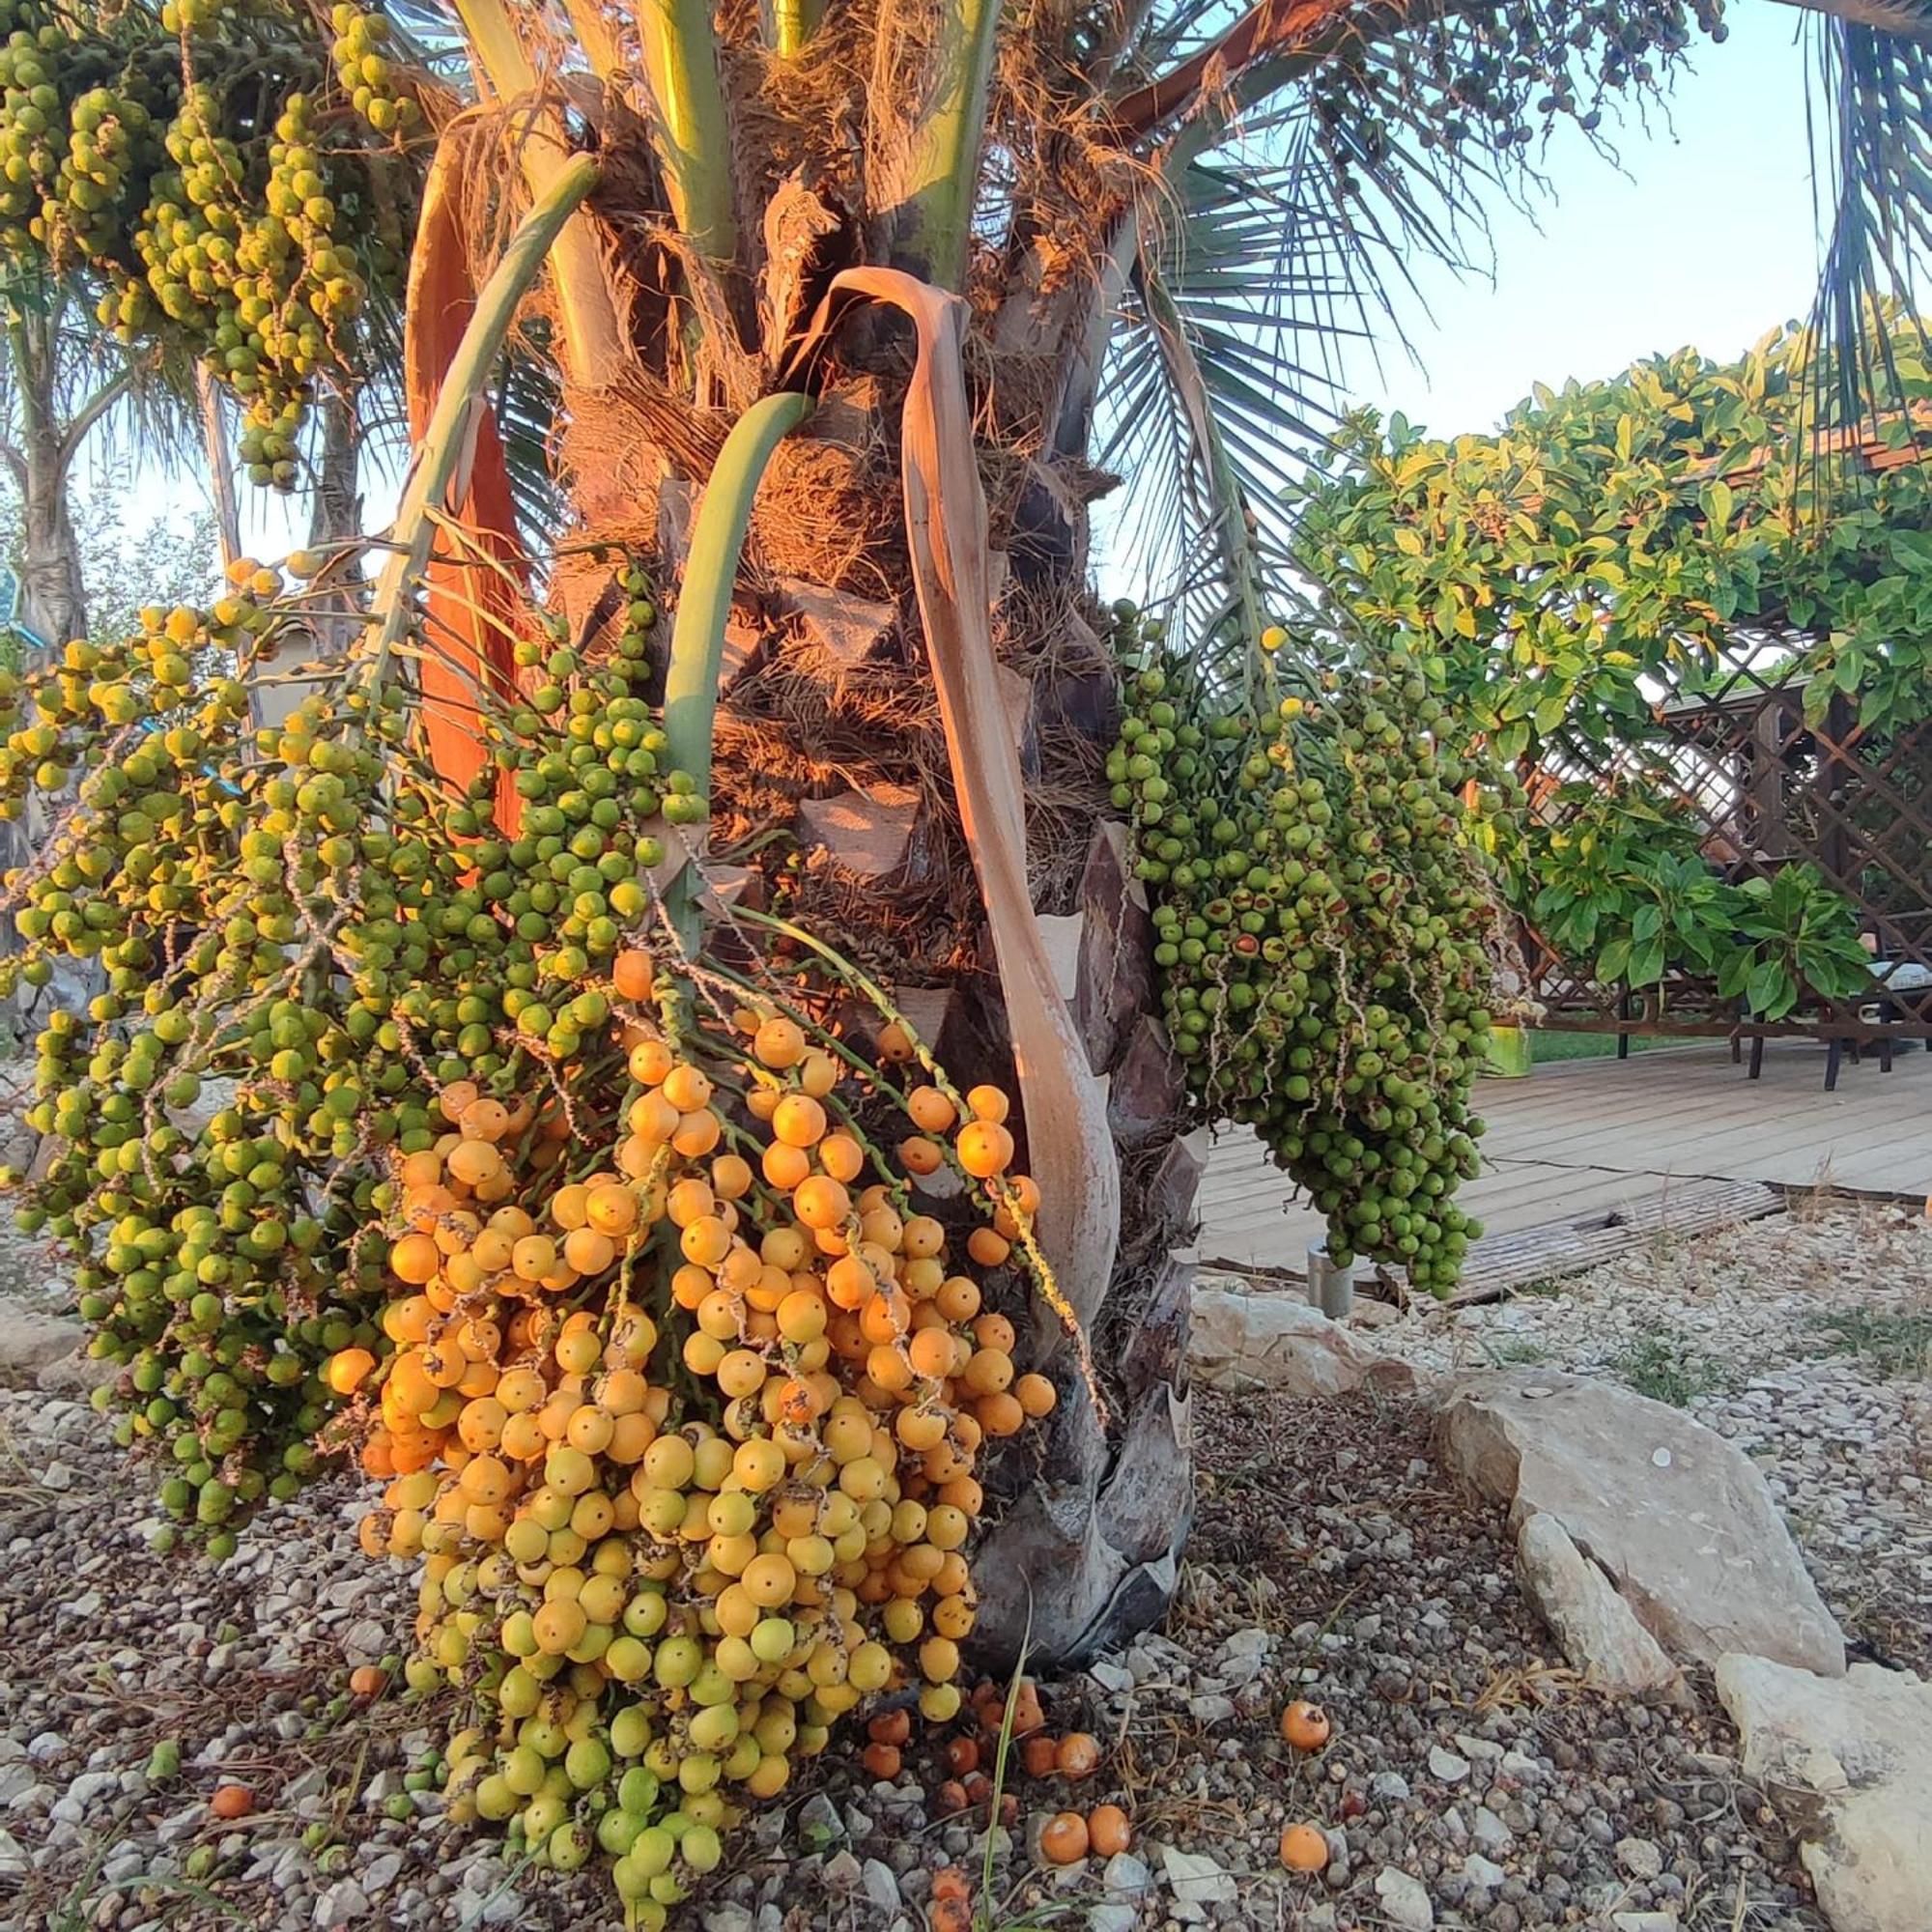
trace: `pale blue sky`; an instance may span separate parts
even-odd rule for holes
[[[1524,215],[1506,208],[1492,211],[1494,285],[1432,269],[1419,275],[1433,319],[1409,305],[1406,317],[1419,365],[1396,342],[1382,345],[1379,372],[1367,350],[1351,355],[1346,374],[1357,400],[1403,412],[1439,435],[1488,430],[1538,381],[1608,376],[1641,355],[1692,344],[1718,357],[1730,357],[1775,325],[1806,312],[1816,284],[1818,257],[1804,107],[1806,54],[1798,38],[1804,14],[1774,0],[1733,0],[1726,43],[1697,43],[1694,69],[1679,77],[1663,112],[1617,132],[1618,166],[1605,162],[1577,135],[1552,146],[1546,168],[1558,193]]]

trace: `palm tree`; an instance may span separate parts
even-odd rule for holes
[[[23,529],[19,619],[26,629],[50,643],[88,635],[88,611],[69,491],[74,466],[91,433],[116,410],[131,413],[143,387],[138,357],[81,325],[73,291],[44,277],[19,276],[0,294],[5,312],[4,357],[0,357],[0,454],[20,496]]]
[[[1291,600],[1274,500],[1285,450],[1326,421],[1327,350],[1384,312],[1415,248],[1452,257],[1486,194],[1529,186],[1538,131],[1567,118],[1598,140],[1606,108],[1658,88],[1716,7],[1369,0],[1106,0],[1106,4],[773,0],[766,7],[456,0],[452,17],[412,11],[425,44],[462,47],[478,103],[466,108],[425,71],[413,82],[440,127],[412,270],[407,376],[420,434],[514,205],[558,188],[578,152],[595,155],[597,187],[563,228],[523,337],[556,381],[553,470],[564,503],[550,588],[585,650],[614,623],[601,546],[643,557],[679,606],[702,604],[716,624],[695,706],[715,793],[711,869],[838,943],[889,985],[961,1079],[1018,1073],[1048,1252],[1103,1372],[1104,1415],[1073,1376],[1038,1466],[1003,1470],[1003,1510],[976,1565],[991,1644],[1069,1658],[1151,1618],[1168,1598],[1190,1510],[1185,1340],[1196,1151],[1181,1073],[1155,1022],[1148,915],[1099,770],[1117,724],[1111,625],[1090,588],[1090,506],[1126,475],[1122,526],[1170,622],[1236,686],[1266,618]],[[1902,282],[1927,235],[1916,126],[1926,73],[1918,9],[1850,8],[1819,37],[1837,191],[1823,319],[1861,342],[1871,297]],[[472,661],[424,671],[443,712],[434,739],[448,777],[472,778],[480,753],[449,716],[481,666],[511,675],[481,564],[428,567]],[[502,554],[516,543],[502,454],[486,425],[444,499]],[[718,495],[741,509],[739,545],[694,537],[694,511]],[[1852,354],[1840,407],[1861,407],[1884,373]],[[1041,1348],[1068,1346],[1045,1317]]]
[[[632,614],[612,589],[613,554],[644,566],[677,611],[664,677],[672,763],[708,781],[711,942],[742,946],[729,908],[759,903],[866,967],[961,1080],[1018,1085],[1026,1166],[1043,1190],[1038,1227],[1065,1306],[1040,1312],[1036,1350],[1064,1391],[1048,1435],[989,1472],[995,1520],[977,1564],[990,1646],[1067,1659],[1154,1616],[1172,1590],[1191,1498],[1184,1364],[1197,1111],[1160,1024],[1151,919],[1104,774],[1119,724],[1116,664],[1142,618],[1100,609],[1090,585],[1091,505],[1119,487],[1123,526],[1171,638],[1238,704],[1267,622],[1293,602],[1275,492],[1289,451],[1326,422],[1332,345],[1386,313],[1418,248],[1454,258],[1488,196],[1530,188],[1538,130],[1566,119],[1600,140],[1605,111],[1660,88],[1696,31],[1721,23],[1674,0],[847,0],[706,6],[699,0],[463,0],[412,5],[394,33],[337,7],[328,59],[268,11],[193,8],[179,49],[144,10],[103,10],[101,29],[137,38],[159,99],[239,48],[251,168],[293,89],[382,170],[422,177],[400,355],[361,373],[400,375],[416,447],[368,634],[381,660],[421,658],[424,736],[448,780],[479,778],[476,690],[517,677],[508,612],[531,547],[547,602],[592,661]],[[1924,55],[1908,14],[1832,26],[1822,44],[1837,176],[1828,321],[1855,347],[1877,290],[1901,278],[1922,242],[1917,135]],[[152,307],[123,221],[99,270],[123,321]],[[1853,352],[1838,407],[1859,407],[1886,371]],[[696,936],[701,882],[686,874],[667,894],[685,934]],[[200,262],[155,295],[188,327]],[[250,370],[256,351],[206,327],[192,346]],[[39,239],[15,222],[7,246],[31,258]]]

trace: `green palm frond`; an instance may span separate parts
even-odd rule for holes
[[[520,533],[532,554],[547,554],[554,548],[562,527],[565,501],[556,482],[552,457],[561,399],[552,364],[533,356],[514,354],[506,357],[494,401]]]
[[[1340,351],[1371,347],[1379,333],[1403,338],[1405,316],[1424,311],[1413,265],[1426,258],[1465,266],[1464,237],[1482,233],[1480,205],[1465,175],[1477,162],[1421,147],[1414,128],[1380,116],[1355,128],[1321,122],[1320,103],[1299,87],[1256,109],[1232,133],[1203,120],[1180,132],[1168,156],[1165,196],[1141,208],[1140,269],[1123,300],[1099,393],[1097,461],[1128,478],[1117,518],[1116,551],[1179,612],[1190,634],[1226,634],[1226,618],[1240,607],[1278,609],[1292,590],[1283,482],[1336,428],[1347,402]],[[1232,565],[1222,534],[1248,529],[1246,564]]]
[[[1821,215],[1825,258],[1813,318],[1822,351],[1813,360],[1816,427],[1829,428],[1861,423],[1904,404],[1889,318],[1901,308],[1913,314],[1916,283],[1932,252],[1932,45],[1871,25],[1840,19],[1818,23],[1812,39],[1819,84],[1811,127],[1814,173],[1829,185]]]
[[[1242,175],[1208,160],[1181,168],[1169,206],[1145,210],[1139,251],[1101,381],[1096,438],[1099,464],[1129,479],[1119,509],[1117,549],[1133,559],[1134,575],[1184,612],[1190,632],[1211,630],[1236,609],[1264,607],[1286,547],[1278,504],[1287,461],[1329,433],[1343,399],[1333,350],[1344,335],[1364,336],[1370,320],[1356,290],[1330,259],[1337,240],[1294,205],[1297,160]]]
[[[0,281],[0,311],[7,318],[6,346],[0,356],[0,419],[10,437],[30,391],[51,403],[55,426],[70,445],[70,461],[89,439],[105,459],[152,460],[163,465],[191,465],[199,460],[198,420],[192,403],[192,372],[175,369],[165,357],[152,352],[137,353],[96,325],[83,292],[65,282],[14,267]],[[32,372],[14,367],[23,358],[35,363]]]
[[[1116,554],[1178,610],[1189,634],[1230,640],[1229,613],[1245,605],[1282,611],[1295,593],[1282,484],[1334,432],[1347,402],[1338,350],[1391,339],[1406,353],[1406,324],[1427,313],[1415,271],[1426,261],[1468,271],[1488,246],[1487,212],[1502,200],[1525,208],[1545,192],[1536,131],[1570,123],[1605,149],[1630,102],[1647,103],[1689,41],[1693,21],[1660,17],[1649,60],[1570,40],[1570,17],[1555,0],[1527,0],[1547,45],[1533,78],[1498,57],[1493,6],[1372,3],[1337,13],[1344,44],[1328,44],[1329,26],[1309,15],[1321,53],[1273,34],[1294,10],[1279,6],[1233,71],[1209,74],[1197,99],[1156,117],[1151,162],[1163,170],[1168,199],[1143,212],[1142,275],[1123,302],[1100,393],[1099,461],[1129,479],[1116,517]],[[1152,0],[1114,91],[1147,99],[1154,77],[1182,71],[1257,12],[1227,0]],[[1482,112],[1463,100],[1468,74],[1499,74]],[[1221,533],[1248,530],[1245,561],[1231,560]],[[1170,301],[1177,327],[1164,347],[1153,309]],[[1091,31],[1104,48],[1106,14]]]

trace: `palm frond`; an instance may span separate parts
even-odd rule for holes
[[[1897,37],[1932,41],[1932,5],[1925,0],[1780,0],[1784,4],[1829,15],[1840,21],[1870,27]]]
[[[1342,335],[1365,333],[1367,318],[1356,290],[1329,258],[1335,242],[1295,207],[1297,161],[1241,174],[1208,159],[1187,163],[1174,177],[1170,205],[1142,208],[1138,265],[1125,294],[1099,389],[1096,445],[1100,465],[1129,479],[1116,517],[1116,546],[1156,600],[1177,606],[1191,635],[1214,632],[1237,610],[1249,627],[1286,554],[1278,496],[1293,450],[1319,441],[1335,422],[1343,395],[1332,351]]]
[[[552,364],[531,355],[514,353],[506,357],[494,401],[519,529],[529,554],[544,555],[553,552],[564,523],[564,500],[554,472],[553,455],[561,397]]]
[[[65,281],[15,265],[0,282],[0,307],[10,318],[11,354],[0,355],[0,419],[11,426],[27,401],[23,381],[53,410],[53,428],[68,443],[71,462],[83,443],[91,443],[90,456],[111,465],[120,460],[178,467],[198,462],[198,429],[191,372],[176,368],[158,351],[135,351],[95,324],[83,291]],[[12,367],[14,355],[24,355],[37,365],[31,372]]]
[[[1901,406],[1904,399],[1892,349],[1896,313],[1913,314],[1916,282],[1932,252],[1932,45],[1858,21],[1834,19],[1815,23],[1812,51],[1818,74],[1817,103],[1810,128],[1815,177],[1827,185],[1820,218],[1825,256],[1812,321],[1821,348],[1811,364],[1815,429],[1848,428]]]
[[[1203,120],[1182,130],[1168,155],[1165,197],[1141,209],[1143,277],[1123,301],[1102,384],[1097,437],[1100,463],[1129,479],[1116,518],[1116,547],[1160,601],[1174,604],[1191,635],[1232,637],[1225,620],[1238,602],[1278,610],[1292,589],[1282,486],[1300,460],[1333,434],[1346,404],[1341,349],[1371,347],[1382,331],[1402,337],[1404,313],[1422,310],[1412,264],[1428,257],[1464,266],[1463,236],[1480,230],[1481,207],[1464,177],[1473,162],[1421,147],[1414,129],[1381,117],[1352,129],[1323,121],[1321,104],[1304,89],[1291,89],[1253,113],[1232,133]],[[1203,480],[1213,472],[1234,490],[1250,529],[1254,591],[1237,598],[1215,531],[1232,527]],[[1156,307],[1171,302],[1180,340],[1164,340]],[[1210,450],[1197,427],[1203,403],[1211,415]]]

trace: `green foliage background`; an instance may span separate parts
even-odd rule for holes
[[[1495,436],[1432,440],[1402,418],[1356,417],[1336,451],[1292,490],[1297,562],[1345,619],[1376,636],[1421,638],[1469,734],[1520,773],[1618,760],[1628,774],[1613,789],[1567,785],[1561,826],[1524,813],[1498,822],[1498,855],[1519,905],[1604,980],[1650,986],[1674,970],[1712,975],[1765,1017],[1782,1017],[1809,986],[1830,999],[1851,996],[1868,980],[1851,908],[1811,867],[1793,867],[1776,884],[1727,885],[1697,857],[1701,828],[1672,794],[1658,704],[1710,692],[1734,673],[1724,644],[1747,636],[1755,675],[1798,683],[1811,723],[1842,693],[1867,733],[1896,732],[1932,712],[1932,467],[1915,463],[1876,469],[1813,433],[1833,375],[1804,329],[1769,334],[1737,364],[1718,364],[1690,350],[1640,363],[1612,380],[1536,388]],[[1932,427],[1932,369],[1918,321],[1889,318],[1889,408],[1872,433],[1883,448],[1904,447]]]

